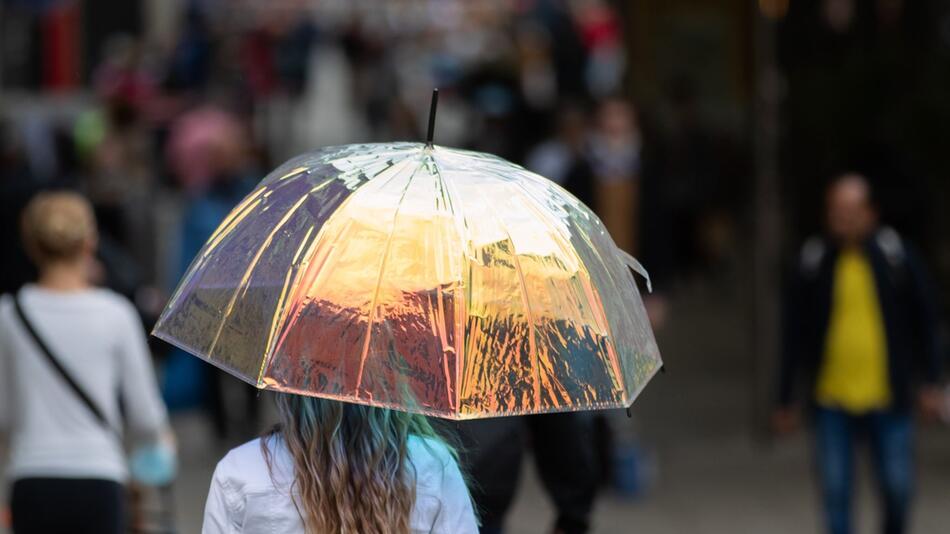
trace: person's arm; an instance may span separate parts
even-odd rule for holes
[[[442,506],[433,529],[433,533],[440,534],[477,534],[479,530],[470,494],[456,461],[450,457],[444,459],[444,466],[442,475],[441,496],[443,500]]]
[[[229,499],[230,497],[225,479],[222,473],[223,460],[216,468],[211,483],[205,507],[201,534],[240,534],[241,528],[235,520],[235,516]]]
[[[940,338],[939,334],[937,305],[934,297],[936,290],[919,256],[911,249],[905,246],[905,260],[910,296],[915,315],[916,335],[918,342],[918,350],[914,351],[916,369],[925,385],[935,386],[939,383],[941,376],[942,360]]]
[[[777,392],[777,404],[782,407],[790,407],[794,402],[795,380],[798,374],[802,349],[801,344],[803,335],[802,312],[802,301],[804,286],[803,280],[799,271],[795,270],[785,288],[782,301],[780,362],[778,369]]]
[[[150,351],[148,347],[143,328],[133,307],[125,302],[117,326],[119,330],[119,354],[121,374],[120,386],[122,399],[126,412],[126,419],[133,433],[154,439],[158,439],[168,430],[167,413],[160,395],[155,375]]]
[[[795,404],[794,394],[801,361],[803,330],[802,314],[803,310],[802,298],[805,287],[804,277],[801,271],[801,267],[797,265],[785,286],[782,302],[780,359],[777,371],[775,407],[771,416],[771,429],[778,434],[787,434],[796,430],[800,423],[799,409]]]

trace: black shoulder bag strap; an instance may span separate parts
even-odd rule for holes
[[[53,354],[45,342],[38,334],[24,312],[21,305],[19,294],[14,296],[14,303],[15,311],[21,322],[39,350],[45,357],[52,367],[87,408],[99,423],[113,433],[117,433],[114,428],[100,409],[65,369]]]

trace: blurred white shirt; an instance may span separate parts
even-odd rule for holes
[[[243,533],[266,534],[304,534],[304,525],[289,491],[294,477],[293,461],[281,439],[266,439],[273,463],[273,477],[262,452],[260,439],[256,439],[232,450],[219,462],[214,473],[206,505],[202,533],[207,534],[234,534]],[[409,440],[409,459],[416,473],[416,500],[410,518],[410,526],[412,534],[477,534],[478,529],[470,496],[456,462],[443,444],[433,440],[425,440],[412,436]]]
[[[105,289],[91,289],[73,292],[51,291],[28,284],[20,292],[22,309],[36,331],[63,367],[106,416],[116,430],[122,429],[124,418],[133,433],[153,439],[167,426],[167,415],[159,393],[143,327],[133,306],[121,295]],[[16,314],[11,296],[0,298],[0,429],[9,428],[11,440],[7,478],[11,480],[30,477],[95,478],[124,482],[128,477],[125,454],[116,433],[101,424],[48,362]],[[120,414],[120,396],[124,405],[125,417]]]

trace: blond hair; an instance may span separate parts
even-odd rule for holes
[[[96,222],[91,204],[80,194],[67,191],[41,192],[32,198],[24,209],[21,221],[21,234],[26,251],[33,261],[40,267],[53,263],[74,260],[93,245],[97,238]]]
[[[339,402],[332,400],[281,393],[275,397],[281,424],[262,441],[262,449],[271,466],[270,451],[266,441],[281,437],[293,458],[296,496],[294,502],[303,520],[307,534],[409,534],[411,512],[416,498],[414,473],[409,456],[408,441],[412,435],[434,442],[442,440],[424,416],[381,408]],[[445,445],[453,457],[457,459],[454,449]]]

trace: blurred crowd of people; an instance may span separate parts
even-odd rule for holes
[[[746,160],[739,144],[706,125],[694,81],[673,76],[664,88],[665,115],[636,107],[623,2],[603,0],[453,0],[212,2],[182,1],[171,41],[155,42],[138,33],[105,35],[95,65],[68,82],[69,47],[50,47],[46,92],[32,108],[0,110],[0,239],[11,246],[0,271],[0,293],[11,293],[38,276],[20,240],[20,212],[37,192],[48,189],[78,190],[91,203],[98,226],[91,272],[93,285],[108,287],[132,301],[145,328],[153,324],[179,277],[226,214],[275,164],[326,142],[421,140],[430,91],[437,86],[441,95],[435,143],[499,154],[559,183],[599,214],[616,242],[650,266],[658,291],[644,302],[656,327],[661,327],[669,305],[664,295],[678,279],[713,270],[731,259],[748,190]],[[870,439],[881,480],[889,532],[903,531],[913,489],[911,408],[917,403],[937,412],[940,351],[936,334],[939,313],[917,262],[900,241],[895,261],[889,229],[879,226],[867,179],[848,175],[834,182],[827,204],[829,229],[816,257],[804,248],[792,297],[780,401],[773,423],[783,432],[797,425],[791,394],[797,372],[808,370],[807,393],[797,404],[812,407],[829,524],[838,532],[850,532],[852,440]],[[485,532],[500,532],[517,487],[524,447],[557,442],[560,447],[534,447],[542,482],[557,507],[557,532],[586,532],[597,487],[608,481],[634,495],[644,483],[623,469],[638,447],[630,425],[589,414],[558,414],[480,423],[459,428]],[[219,438],[243,439],[259,431],[255,392],[180,351],[156,345],[162,397],[171,411],[207,407]],[[10,1],[7,16],[41,20],[53,34],[71,19],[55,1],[38,8]],[[926,387],[918,392],[911,367],[902,367],[903,336],[917,329],[916,342],[926,343]],[[814,63],[790,55],[788,70],[816,68]],[[225,403],[224,388],[243,395],[242,403]],[[826,346],[826,333],[840,331],[841,346]],[[62,89],[79,89],[72,100],[53,98]],[[164,414],[153,415],[153,433],[164,429]],[[814,109],[814,99],[804,98],[802,110]],[[870,342],[854,332],[877,332]],[[828,1],[827,6],[851,6],[851,2]],[[790,166],[813,166],[808,157]],[[840,317],[866,319],[856,326]]]
[[[452,1],[403,0],[391,2],[287,2],[265,8],[250,2],[237,2],[229,9],[219,3],[191,2],[184,4],[173,43],[160,44],[130,33],[105,38],[99,63],[89,71],[86,97],[56,113],[5,113],[0,142],[3,241],[17,243],[19,211],[38,190],[67,188],[79,191],[91,202],[100,227],[93,280],[131,299],[145,327],[154,323],[176,281],[228,211],[276,164],[327,139],[319,132],[344,129],[353,135],[342,142],[420,140],[430,90],[438,86],[441,96],[435,143],[490,152],[514,160],[562,185],[598,212],[619,246],[644,258],[655,274],[689,274],[723,260],[729,249],[735,178],[745,172],[730,157],[729,143],[705,130],[692,85],[681,79],[669,85],[670,123],[663,129],[656,117],[642,114],[631,100],[622,7],[606,0]],[[506,442],[506,463],[487,455],[469,461],[474,465],[489,460],[505,473],[495,479],[491,469],[480,469],[476,487],[496,489],[476,495],[486,512],[486,532],[499,531],[517,485],[522,443],[596,437],[538,458],[546,485],[558,508],[558,527],[564,532],[585,532],[597,487],[608,478],[610,424],[594,416],[556,415],[503,425],[467,438],[475,451],[493,431]],[[172,411],[207,406],[219,437],[237,439],[258,432],[256,394],[185,353],[156,345],[164,401]],[[12,292],[37,275],[21,248],[16,248],[1,273],[0,292]],[[661,290],[646,303],[659,326],[667,307]],[[346,108],[322,115],[324,101],[342,93]],[[222,388],[240,389],[244,403],[225,403]],[[614,428],[627,448],[615,456],[635,454],[634,438]],[[640,483],[621,473],[627,492],[635,493]],[[335,70],[333,57],[343,58],[342,69]]]
[[[684,81],[671,91],[676,117],[670,136],[647,136],[637,109],[627,98],[627,77],[622,14],[606,0],[454,2],[402,1],[309,4],[289,1],[265,10],[252,3],[238,3],[229,10],[216,3],[184,3],[173,42],[161,45],[132,34],[104,38],[100,61],[89,73],[90,96],[62,112],[7,113],[2,126],[4,239],[17,242],[15,216],[33,191],[55,186],[81,190],[93,203],[101,228],[99,281],[134,300],[147,326],[154,320],[171,287],[224,215],[272,166],[322,140],[307,131],[340,129],[339,119],[358,125],[351,141],[421,139],[420,126],[432,86],[442,91],[436,142],[492,152],[520,163],[558,182],[596,210],[622,248],[646,256],[655,273],[672,272],[674,264],[690,268],[723,253],[722,236],[728,227],[718,225],[715,174],[728,166],[696,115],[691,88]],[[171,357],[166,366],[177,378],[165,394],[172,407],[194,405],[204,393],[199,380],[181,379],[202,374],[197,362]],[[304,100],[324,98],[320,77],[343,88],[349,108],[333,116],[300,116],[312,108]],[[2,291],[11,291],[34,275],[23,253],[3,270]],[[342,71],[322,62],[329,50],[345,58]]]

